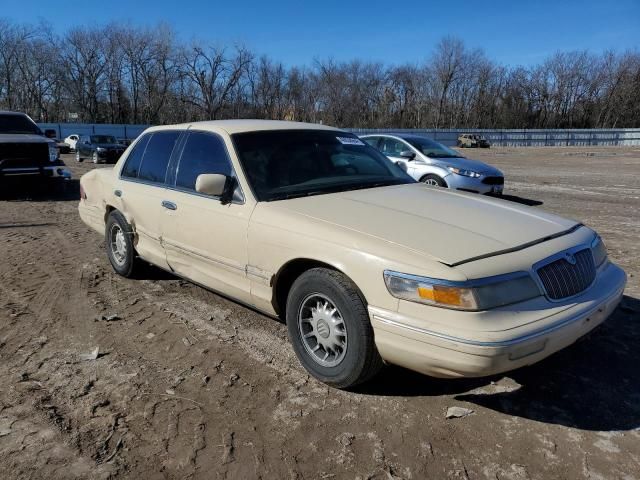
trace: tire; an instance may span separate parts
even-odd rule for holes
[[[430,185],[439,187],[446,188],[448,187],[447,183],[442,178],[437,175],[433,174],[427,174],[420,179],[420,182]]]
[[[105,246],[109,260],[116,273],[124,277],[131,278],[139,268],[139,263],[133,242],[133,231],[131,226],[119,211],[115,210],[110,213],[106,223],[105,234]],[[117,235],[121,232],[121,236]]]
[[[293,284],[287,299],[286,320],[289,337],[299,361],[310,374],[322,382],[338,388],[348,388],[367,381],[380,371],[384,364],[375,346],[373,329],[370,323],[366,306],[355,284],[342,273],[324,268],[314,268],[300,275]],[[330,354],[331,348],[324,349],[324,342],[332,345],[334,349]],[[340,352],[339,342],[345,346]],[[321,357],[328,359],[323,362]]]
[[[76,162],[82,162],[83,160],[82,156],[80,155],[80,151],[78,150],[76,150],[75,157]]]
[[[94,164],[98,164],[99,163],[99,159],[98,155],[96,151],[95,150],[92,154],[92,161]]]

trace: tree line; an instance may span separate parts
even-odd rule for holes
[[[492,60],[481,50],[471,49],[456,37],[444,37],[422,63],[393,65],[356,60],[342,63],[331,59],[313,59],[308,65],[288,66],[266,56],[260,56],[242,46],[223,47],[194,42],[179,42],[170,26],[160,24],[152,29],[118,24],[75,28],[58,35],[49,25],[20,24],[0,19],[0,108],[26,112],[39,122],[66,122],[71,118],[90,123],[164,124],[209,119],[240,118],[286,119],[358,128],[619,128],[640,126],[640,52],[634,51],[594,54],[587,51],[557,52],[534,66],[506,66]]]

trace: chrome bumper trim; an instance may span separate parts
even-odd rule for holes
[[[426,329],[406,324],[374,313],[373,318],[383,323],[422,334],[453,342],[474,346],[485,347],[509,347],[541,337],[588,317],[597,311],[602,311],[602,305],[608,303],[617,297],[622,295],[624,289],[624,285],[597,306],[587,311],[576,314],[562,321],[540,330],[524,335],[507,340],[497,341],[481,341],[457,337]]]

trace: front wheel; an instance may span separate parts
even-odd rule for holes
[[[81,157],[80,152],[79,150],[76,150],[75,157],[76,162],[82,162],[83,158]]]
[[[437,175],[433,174],[427,174],[420,179],[421,182],[426,184],[428,185],[440,187],[445,188],[447,188],[447,183],[442,178]]]
[[[338,388],[348,388],[364,382],[374,376],[382,368],[382,360],[375,346],[373,330],[369,318],[366,306],[355,284],[347,277],[339,272],[323,268],[315,268],[303,273],[294,283],[287,298],[286,317],[289,337],[298,358],[307,371],[318,380]]]
[[[99,163],[99,159],[98,154],[95,150],[92,155],[92,161],[94,164],[98,164]]]

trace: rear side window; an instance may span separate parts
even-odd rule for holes
[[[140,165],[148,142],[151,135],[144,135],[136,144],[128,156],[125,164],[122,170],[121,175],[122,177],[137,178]]]
[[[384,138],[382,142],[382,147],[381,149],[384,154],[390,156],[399,156],[403,151],[410,150],[403,142],[390,138]]]
[[[175,131],[160,131],[152,134],[147,144],[138,173],[137,179],[155,183],[164,183],[169,162],[172,152],[181,132]]]
[[[363,140],[370,145],[375,148],[377,148],[379,143],[380,137],[367,137],[369,138],[365,138],[361,139]]]
[[[195,190],[195,185],[198,175],[203,174],[222,174],[228,176],[232,175],[231,165],[223,141],[217,136],[212,134],[201,132],[191,132],[187,139],[181,157],[176,177],[176,187],[191,190]]]

